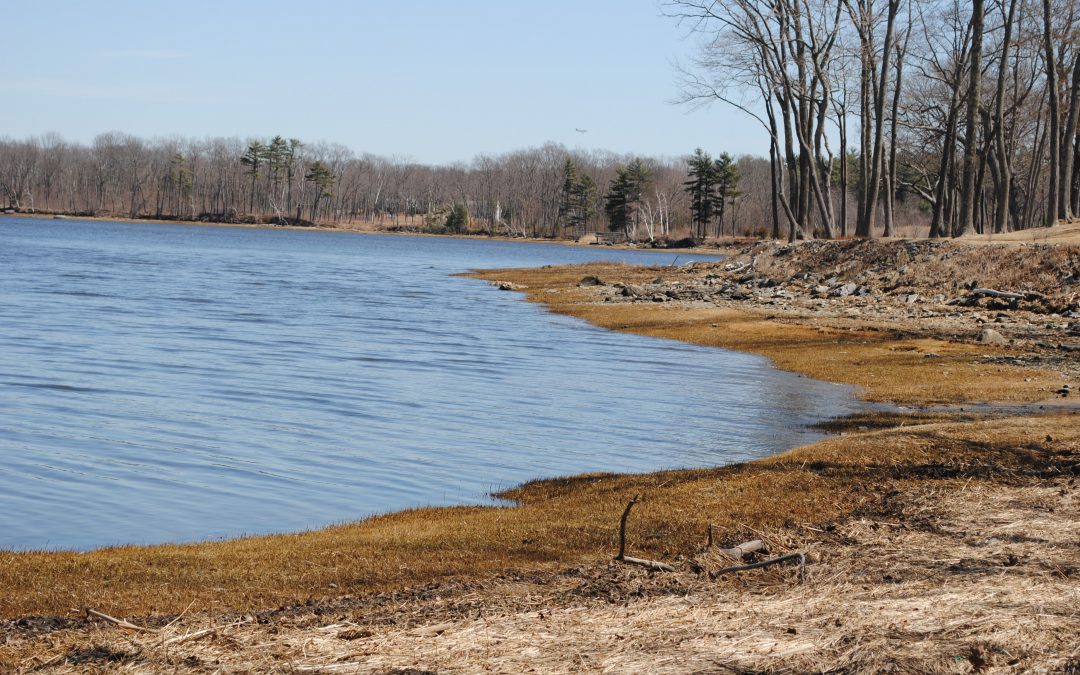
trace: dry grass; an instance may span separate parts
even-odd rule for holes
[[[1074,422],[1056,419],[1039,422],[1003,421],[979,423],[977,435],[1008,440],[975,452],[965,425],[939,425],[869,434],[857,444],[873,451],[877,471],[849,457],[844,443],[835,439],[747,470],[790,470],[812,458],[829,465],[816,467],[817,474],[844,473],[843,483],[859,493],[860,508],[842,524],[817,527],[794,523],[769,532],[773,551],[795,548],[812,552],[807,583],[797,585],[793,570],[774,569],[712,579],[708,572],[728,563],[713,553],[693,554],[675,575],[654,575],[637,568],[588,564],[552,574],[494,576],[470,585],[428,585],[425,592],[387,598],[380,604],[334,604],[274,615],[187,616],[153,634],[129,633],[103,622],[50,633],[47,640],[20,634],[0,648],[5,666],[28,669],[53,659],[49,671],[192,672],[733,672],[970,672],[974,670],[1061,669],[1080,658],[1075,637],[1080,629],[1080,548],[1080,494],[1075,477],[1049,477],[1064,455],[1076,460],[1080,431]],[[681,504],[691,507],[724,481],[685,474]],[[631,523],[636,534],[663,526],[653,517],[661,506],[653,496]],[[929,481],[920,458],[954,457],[952,469]],[[1063,428],[1067,435],[1046,442],[1045,427]]]
[[[47,615],[74,618],[87,606],[115,615],[140,616],[154,626],[185,609],[204,617],[210,612],[254,612],[268,608],[341,602],[440,580],[471,578],[483,583],[511,570],[545,572],[608,558],[614,550],[618,515],[630,496],[641,493],[645,499],[630,523],[632,552],[684,565],[703,540],[706,524],[713,523],[725,544],[753,537],[755,532],[788,533],[843,519],[893,491],[949,490],[960,481],[988,484],[1059,475],[1080,463],[1080,415],[1065,414],[1046,418],[1014,418],[903,427],[833,438],[771,459],[733,467],[636,475],[595,475],[531,482],[506,494],[522,504],[512,508],[454,508],[411,511],[312,533],[185,546],[107,549],[84,554],[7,554],[0,561],[3,616]],[[10,667],[27,654],[0,646],[0,666]]]
[[[759,354],[770,358],[778,367],[821,380],[860,386],[867,400],[901,402],[909,404],[941,404],[977,401],[1041,401],[1060,384],[1060,375],[1052,371],[1020,368],[1004,364],[987,364],[985,355],[1017,355],[1023,353],[1014,349],[932,339],[900,339],[892,332],[854,321],[850,329],[771,321],[768,314],[723,308],[647,303],[621,304],[592,302],[588,290],[576,285],[589,274],[610,282],[639,283],[667,272],[661,269],[604,264],[557,268],[492,270],[476,273],[479,278],[509,282],[522,286],[530,301],[541,302],[554,311],[577,317],[606,328]],[[940,358],[926,358],[926,354],[936,354]]]

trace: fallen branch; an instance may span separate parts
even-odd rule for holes
[[[978,297],[988,296],[1010,300],[1024,300],[1026,295],[1017,293],[1007,292],[986,288],[976,288],[971,291],[971,295]]]
[[[625,555],[626,543],[626,525],[628,517],[632,508],[639,500],[640,495],[635,495],[628,503],[620,519],[619,546],[619,551],[615,560],[620,562],[642,566],[652,570],[673,572],[676,571],[674,567],[661,562],[644,559],[629,557]]]
[[[735,572],[763,568],[793,560],[799,560],[799,579],[801,583],[804,579],[805,575],[805,554],[801,553],[792,553],[775,558],[759,562],[732,566],[718,570],[713,574],[717,575]]]
[[[641,566],[656,571],[675,572],[676,570],[673,566],[657,561],[636,558],[627,556],[624,556],[616,559],[621,562]]]
[[[156,630],[145,628],[131,623],[121,619],[116,618],[95,610],[87,608],[85,611],[87,615],[102,619],[112,623],[123,629],[132,630],[140,632],[153,633],[157,633]]]
[[[752,540],[738,545],[732,548],[720,549],[720,552],[733,558],[741,560],[753,553],[760,552],[767,553],[767,548],[763,541],[759,540]]]

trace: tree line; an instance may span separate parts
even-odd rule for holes
[[[914,197],[927,219],[923,233],[934,237],[997,233],[1071,220],[1080,208],[1080,5],[1076,0],[674,0],[665,4],[666,12],[702,37],[700,55],[682,71],[686,103],[722,102],[757,120],[770,142],[770,223],[773,237],[891,236],[897,232],[897,208]]]
[[[357,153],[343,146],[290,139],[143,139],[120,133],[103,134],[89,144],[69,143],[54,134],[25,140],[0,139],[0,192],[14,209],[257,222],[367,222],[391,228],[486,232],[516,236],[555,237],[608,228],[636,239],[733,235],[785,238],[897,235],[939,237],[999,233],[1071,220],[1080,210],[1080,2],[1067,0],[669,0],[665,11],[702,36],[700,56],[682,72],[686,104],[720,101],[757,120],[769,145],[768,158],[712,156],[702,150],[681,158],[653,158],[571,150],[555,143],[443,166]]]
[[[692,218],[699,236],[718,234],[719,224],[702,225],[702,213],[692,216],[685,158],[649,158],[570,150],[554,143],[446,166],[423,165],[409,160],[356,153],[338,144],[312,143],[281,136],[265,139],[218,138],[205,140],[174,138],[148,140],[121,133],[106,133],[87,144],[68,142],[55,133],[23,140],[0,139],[0,192],[10,209],[26,211],[168,219],[292,224],[365,222],[388,228],[544,237],[580,236],[584,232],[612,229],[638,241],[689,234]],[[730,180],[737,174],[734,160],[725,154]],[[747,167],[761,162],[753,158],[741,159]]]

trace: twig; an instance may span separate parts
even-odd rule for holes
[[[628,503],[620,519],[619,544],[619,551],[616,557],[616,560],[622,560],[625,556],[625,535],[627,519],[632,508],[638,502],[640,495],[635,495]]]
[[[124,620],[116,618],[95,610],[87,608],[85,611],[87,615],[102,619],[112,623],[123,629],[132,630],[140,632],[153,633],[157,633],[158,631],[136,625]]]
[[[635,495],[628,503],[620,519],[619,550],[615,560],[620,562],[642,566],[652,570],[673,572],[676,571],[674,567],[657,561],[629,557],[625,555],[626,545],[626,525],[628,517],[633,506],[639,501],[640,495]]]
[[[674,572],[677,571],[673,566],[657,561],[635,558],[627,556],[623,556],[623,557],[616,559],[623,563],[633,564],[657,571]]]
[[[162,643],[165,646],[180,644],[200,639],[218,632],[223,629],[236,627],[250,623],[248,620],[241,620],[222,626],[215,626],[183,635],[174,637],[167,640]]]
[[[793,553],[760,562],[732,566],[718,570],[713,574],[719,575],[734,572],[763,568],[788,561],[795,560],[799,560],[799,579],[801,583],[805,577],[805,555],[802,553]]]

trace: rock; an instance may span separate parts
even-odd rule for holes
[[[579,287],[596,286],[607,286],[606,282],[597,277],[592,275],[589,275],[582,278],[578,285]]]
[[[860,287],[854,283],[848,283],[833,289],[831,293],[832,297],[846,297],[855,293]]]
[[[939,354],[931,352],[928,352],[923,355],[923,358],[942,358]]]
[[[740,286],[736,286],[730,293],[730,297],[735,300],[745,300],[753,297],[749,290],[744,287]]]
[[[984,344],[1001,345],[1007,345],[1008,341],[1004,336],[995,330],[987,328],[982,331],[978,337],[977,341]]]
[[[622,296],[631,297],[640,297],[644,294],[644,290],[638,286],[630,284],[625,284],[622,288],[620,292]]]
[[[904,299],[905,304],[913,304],[921,300],[921,296],[918,294],[908,294]]]
[[[812,290],[812,295],[815,297],[824,297],[828,295],[830,289],[826,286],[822,285],[817,285]]]
[[[499,290],[506,291],[518,291],[527,287],[519,285],[511,282],[495,282],[493,283]]]
[[[1073,343],[1069,344],[1063,343],[1058,345],[1059,350],[1071,353],[1080,352],[1080,344]]]

